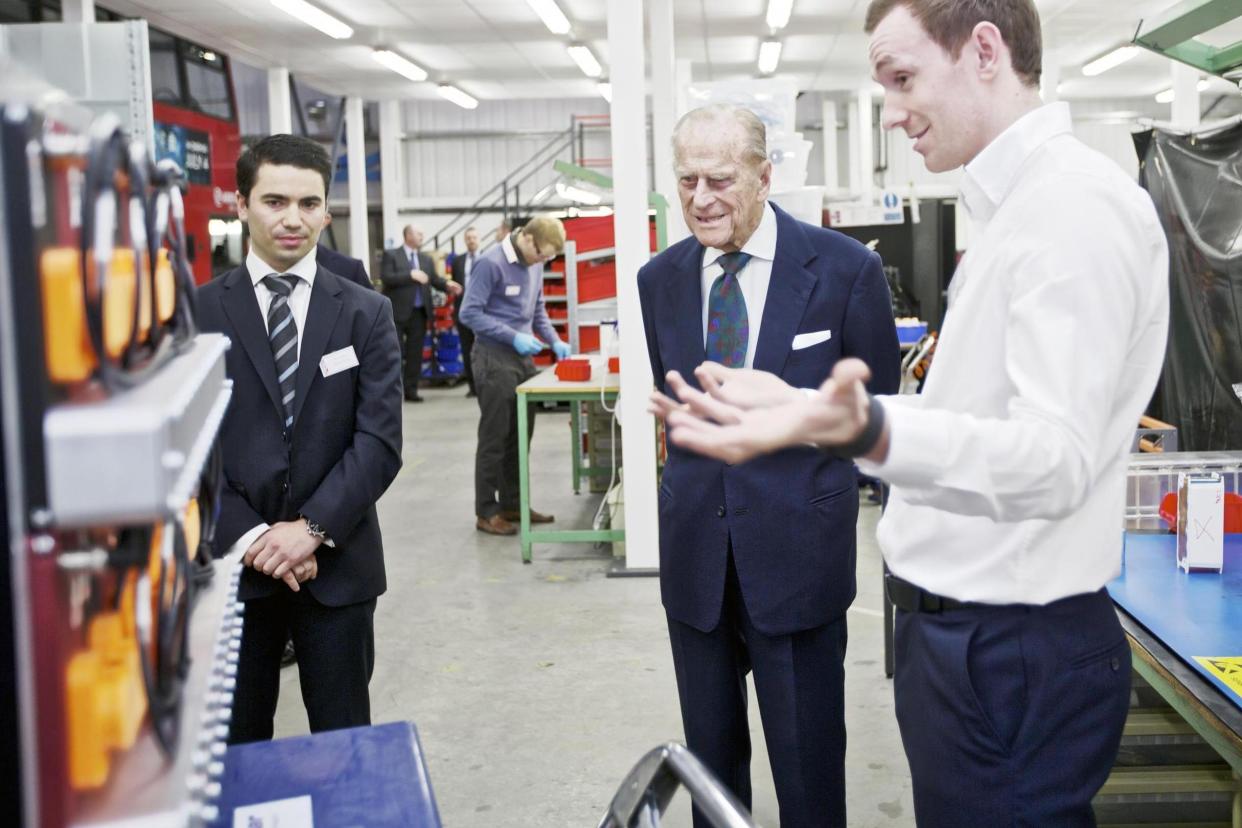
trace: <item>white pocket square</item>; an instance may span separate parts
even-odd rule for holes
[[[829,340],[830,340],[832,333],[830,329],[821,331],[797,334],[792,341],[792,350],[799,350],[807,348]]]

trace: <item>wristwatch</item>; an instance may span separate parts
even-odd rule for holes
[[[302,516],[306,523],[306,530],[308,534],[322,541],[327,540],[327,532],[322,526],[309,518]]]

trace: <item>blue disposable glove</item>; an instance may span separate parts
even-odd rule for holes
[[[571,347],[568,343],[558,340],[552,343],[553,350],[558,360],[568,358],[571,353]]]
[[[513,345],[516,352],[523,356],[533,356],[543,350],[546,346],[530,334],[519,333],[514,336]]]

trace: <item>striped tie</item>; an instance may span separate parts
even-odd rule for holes
[[[716,260],[724,272],[716,279],[709,292],[706,350],[707,359],[731,367],[744,367],[748,348],[749,330],[747,309],[737,276],[752,256],[739,251],[722,255]]]
[[[267,316],[267,324],[285,416],[285,429],[293,425],[293,404],[295,396],[295,385],[298,366],[298,332],[289,303],[290,296],[299,277],[295,275],[280,275],[273,274],[263,278],[263,283],[273,295]]]

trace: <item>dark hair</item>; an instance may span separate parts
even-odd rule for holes
[[[283,165],[312,170],[320,174],[324,182],[325,201],[330,187],[332,172],[332,163],[328,153],[320,144],[306,137],[283,134],[277,134],[263,138],[244,151],[237,161],[236,168],[237,188],[242,197],[248,200],[260,167],[264,164]]]
[[[982,22],[989,22],[996,26],[1009,50],[1014,71],[1029,86],[1038,86],[1042,69],[1042,44],[1040,18],[1032,0],[872,0],[867,10],[864,27],[866,34],[872,34],[881,22],[897,7],[904,6],[937,44],[956,60],[975,27]]]

